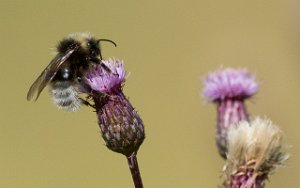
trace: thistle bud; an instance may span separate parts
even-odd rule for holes
[[[216,140],[219,152],[222,157],[226,159],[227,147],[227,133],[230,126],[240,121],[249,119],[247,111],[244,103],[245,99],[249,98],[256,93],[258,89],[258,85],[255,79],[255,76],[251,75],[246,69],[232,69],[228,68],[226,69],[222,69],[215,72],[210,73],[204,80],[204,87],[203,94],[209,101],[217,104],[217,123]]]
[[[98,123],[101,130],[102,136],[106,143],[106,146],[113,151],[124,154],[128,157],[132,154],[137,152],[145,137],[143,122],[138,114],[129,101],[127,97],[123,94],[122,87],[125,81],[125,71],[123,67],[123,62],[117,59],[110,59],[102,61],[103,65],[99,65],[88,71],[84,80],[87,85],[94,91],[88,94],[92,97],[95,103],[95,106],[98,119]]]

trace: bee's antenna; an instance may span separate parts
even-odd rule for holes
[[[113,41],[109,39],[98,39],[97,42],[98,44],[100,41],[104,41],[112,43],[116,48],[117,46],[117,44]]]
[[[117,44],[113,41],[109,39],[98,39],[97,42],[99,45],[100,41],[110,42],[111,43],[116,47],[117,47]],[[99,53],[100,57],[100,60],[102,60],[101,48],[100,50],[100,55]]]

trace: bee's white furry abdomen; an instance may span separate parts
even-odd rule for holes
[[[73,112],[79,110],[79,109],[81,105],[81,101],[78,95],[77,89],[73,87],[70,82],[66,81],[61,82],[59,81],[58,81],[52,84],[52,86],[51,93],[53,97],[54,104],[60,109]]]

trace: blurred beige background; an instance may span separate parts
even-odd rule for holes
[[[217,153],[214,140],[216,114],[214,105],[206,104],[201,97],[202,84],[199,78],[206,73],[222,66],[246,67],[256,74],[262,85],[259,93],[248,104],[248,109],[252,115],[268,116],[284,130],[287,142],[291,145],[291,157],[286,168],[279,169],[270,179],[267,188],[300,187],[300,135],[299,104],[300,84],[300,3],[296,1],[265,0],[235,1],[188,0],[184,1],[103,1],[99,0],[87,1],[29,1],[0,0],[0,33],[0,54],[1,70],[0,78],[1,90],[0,121],[0,187],[11,188],[69,188],[97,188],[101,187],[116,188],[131,188],[133,185],[126,160],[122,155],[111,152],[105,146],[100,134],[95,113],[85,108],[76,113],[63,112],[55,108],[46,89],[36,103],[26,101],[25,96],[30,85],[52,58],[51,50],[61,38],[71,32],[80,31],[89,31],[98,37],[113,39],[119,45],[116,49],[109,44],[103,44],[103,53],[105,57],[117,57],[125,60],[125,67],[131,74],[124,88],[126,94],[139,112],[145,123],[147,137],[139,152],[138,157],[145,188],[178,188],[217,187],[221,182],[219,177],[224,163]]]

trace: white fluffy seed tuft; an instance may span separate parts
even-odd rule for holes
[[[246,165],[251,165],[251,167],[254,171],[259,173],[268,174],[277,167],[282,166],[289,156],[286,152],[286,146],[282,142],[283,138],[283,134],[279,127],[275,125],[268,119],[264,118],[264,119],[257,117],[252,122],[243,121],[231,127],[228,133],[228,144],[227,163],[225,167],[225,173],[227,177],[239,171],[240,167]]]

